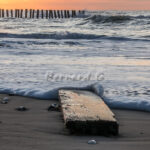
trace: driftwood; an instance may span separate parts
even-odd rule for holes
[[[119,129],[118,123],[117,122],[113,113],[100,97],[93,93],[88,91],[70,90],[60,90],[59,93],[59,99],[60,101],[63,114],[64,121],[67,128],[70,129],[71,133],[89,134],[102,135],[107,135],[111,134],[114,135],[118,135]]]

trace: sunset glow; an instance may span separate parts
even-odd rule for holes
[[[56,0],[21,0],[23,1],[17,0],[0,0],[0,7],[3,8],[28,8],[51,9],[85,9],[106,10],[150,10],[150,0]]]

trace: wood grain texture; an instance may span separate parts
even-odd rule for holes
[[[59,97],[61,104],[64,120],[66,126],[71,132],[76,133],[91,134],[106,135],[110,134],[117,135],[118,133],[118,124],[114,114],[113,113],[100,97],[93,93],[88,91],[72,90],[60,90],[59,93]]]

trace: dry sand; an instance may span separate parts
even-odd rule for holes
[[[113,110],[119,122],[120,128],[120,135],[116,137],[87,136],[70,135],[68,130],[64,126],[61,112],[51,111],[47,111],[48,106],[52,103],[57,103],[58,101],[39,100],[17,96],[10,96],[10,100],[8,104],[0,104],[0,150],[131,150],[129,149],[136,150],[150,150],[150,113],[133,111],[121,110]],[[29,110],[24,112],[20,112],[15,110],[16,106],[17,107],[21,105],[25,106],[29,108]],[[91,145],[87,144],[87,140],[95,139],[98,143],[95,145]],[[9,95],[0,94],[0,98],[2,98]]]

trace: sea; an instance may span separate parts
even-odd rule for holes
[[[84,14],[78,14],[76,18],[58,19],[37,19],[5,18],[0,18],[0,93],[7,93],[36,98],[42,100],[49,100],[58,99],[58,89],[69,89],[88,90],[94,92],[103,98],[110,108],[135,110],[142,111],[150,111],[150,11],[91,11],[85,10]],[[91,76],[88,79],[83,77],[89,75]],[[92,75],[98,78],[90,78]],[[74,78],[70,78],[73,74]],[[61,77],[65,75],[65,79]]]

